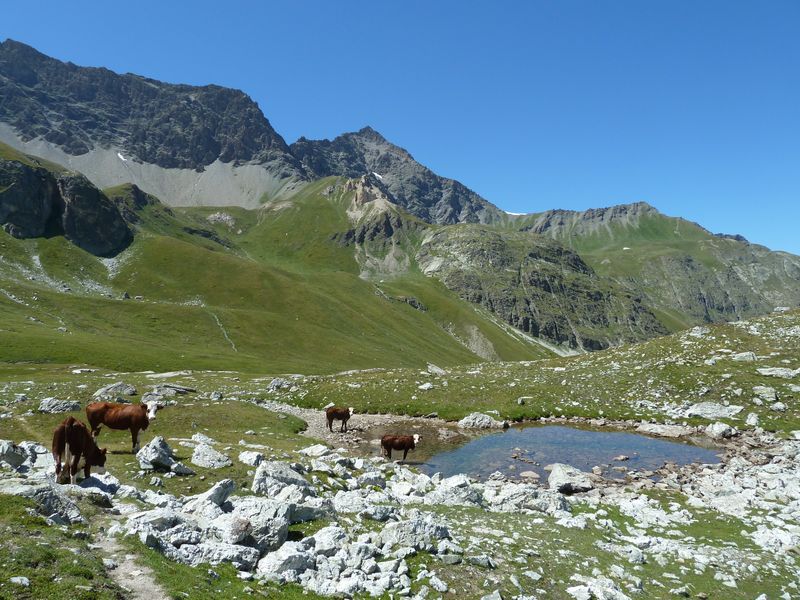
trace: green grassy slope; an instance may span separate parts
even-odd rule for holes
[[[579,213],[564,211],[544,225],[547,213],[530,215],[505,222],[504,227],[537,231],[556,240],[577,252],[599,275],[610,277],[645,299],[666,326],[675,331],[701,322],[730,320],[763,314],[780,305],[800,306],[800,258],[739,240],[716,236],[695,223],[679,218],[666,216],[649,206],[641,204],[605,209],[605,216],[597,216],[604,210]],[[628,208],[628,214],[612,214],[619,208]]]
[[[98,259],[60,238],[19,240],[0,232],[0,361],[34,361],[90,364],[112,368],[164,370],[194,368],[319,372],[380,366],[418,366],[430,362],[446,365],[473,362],[481,358],[457,331],[478,330],[492,347],[492,357],[505,360],[534,359],[550,354],[543,348],[511,334],[431,280],[420,278],[413,284],[420,294],[432,297],[425,312],[384,295],[375,284],[360,278],[353,251],[332,239],[350,226],[346,211],[350,199],[341,194],[333,198],[323,193],[331,182],[325,180],[305,187],[291,203],[281,206],[268,205],[258,212],[224,208],[230,222],[209,221],[212,209],[171,209],[128,185],[105,190],[136,230],[134,244],[114,259]],[[125,292],[136,299],[121,299]]]

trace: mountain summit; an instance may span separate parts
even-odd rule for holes
[[[356,132],[342,134],[333,140],[309,140],[302,137],[290,146],[290,152],[317,178],[333,175],[352,177],[373,173],[385,184],[396,203],[418,217],[430,223],[447,224],[470,222],[488,223],[498,221],[502,213],[498,208],[459,182],[436,174],[415,160],[408,151],[391,143],[371,127],[366,127]]]
[[[235,205],[254,209],[269,199],[286,197],[307,182],[329,175],[356,177],[375,172],[383,179],[395,203],[430,223],[489,222],[496,221],[503,212],[459,182],[439,176],[413,159],[406,150],[393,145],[370,127],[329,140],[313,141],[302,138],[290,147],[274,129],[257,104],[242,91],[212,85],[198,86],[166,83],[133,74],[118,74],[104,68],[83,67],[53,59],[20,42],[5,40],[0,45],[0,141],[81,172],[100,188],[131,182],[173,206],[210,205]]]

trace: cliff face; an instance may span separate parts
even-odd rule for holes
[[[24,141],[39,137],[74,155],[83,154],[99,146],[120,148],[125,156],[166,168],[185,168],[199,170],[217,160],[227,163],[286,161],[290,166],[294,162],[282,137],[276,133],[255,103],[244,92],[213,85],[203,86],[173,85],[131,74],[120,75],[106,69],[81,67],[50,58],[23,44],[9,40],[0,44],[0,87],[4,100],[0,105],[0,120],[12,126]]]
[[[78,246],[97,256],[111,256],[124,249],[132,241],[132,234],[116,207],[105,195],[80,174],[68,172],[54,172],[37,165],[15,160],[0,159],[0,225],[13,237],[22,238],[62,235]]]
[[[419,266],[427,274],[438,278],[463,299],[483,306],[509,324],[531,335],[576,349],[596,350],[624,342],[645,339],[666,333],[666,329],[639,298],[595,273],[576,253],[551,240],[527,233],[502,232],[478,226],[459,226],[438,231],[426,237],[417,255]]]

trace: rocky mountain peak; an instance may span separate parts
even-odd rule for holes
[[[493,222],[500,219],[501,211],[458,181],[440,176],[416,161],[408,151],[387,141],[382,135],[369,126],[355,132],[345,133],[332,140],[312,140],[301,138],[289,147],[291,151],[313,177],[322,177],[334,175],[356,178],[366,174],[374,174],[379,177],[397,204],[416,216],[430,223],[445,224],[469,222]]]
[[[268,162],[280,158],[289,163],[294,163],[284,140],[272,127],[255,102],[241,91],[215,85],[199,86],[165,83],[133,74],[118,74],[107,69],[78,66],[51,58],[22,43],[7,40],[0,45],[0,92],[5,100],[0,106],[0,122],[6,123],[23,142],[40,138],[71,155],[79,155],[98,148],[116,148],[125,156],[162,167],[200,170],[217,160],[226,163]]]

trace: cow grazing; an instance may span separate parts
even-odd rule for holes
[[[333,431],[332,427],[334,419],[342,421],[342,424],[340,428],[340,432],[347,432],[347,422],[354,413],[354,407],[345,408],[334,406],[328,406],[325,411],[327,420],[328,427],[331,432]]]
[[[381,445],[384,455],[391,460],[392,450],[403,451],[403,461],[405,461],[409,450],[413,450],[420,441],[421,437],[418,433],[411,435],[384,435],[381,439]]]
[[[66,465],[70,483],[75,484],[77,475],[81,462],[83,462],[84,479],[89,477],[92,465],[98,467],[100,471],[104,471],[107,450],[99,448],[86,425],[70,416],[63,421],[54,431],[52,449],[55,464],[56,482],[60,482],[62,475],[62,461]]]
[[[111,429],[120,430],[130,430],[132,438],[132,452],[136,453],[140,449],[139,438],[140,432],[147,429],[150,423],[155,417],[158,406],[156,403],[126,404],[103,402],[95,402],[87,405],[86,410],[87,417],[94,437],[99,435],[101,426],[105,425]]]

